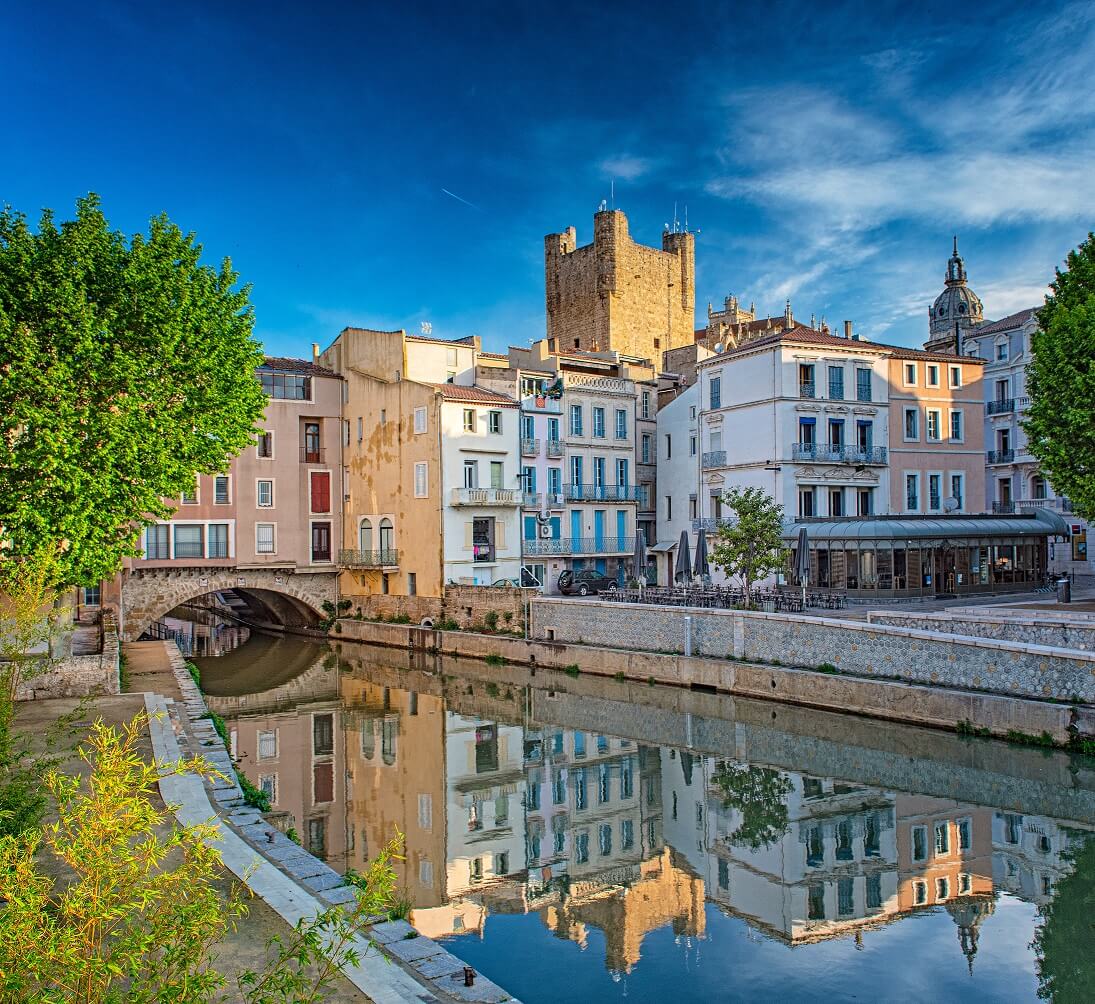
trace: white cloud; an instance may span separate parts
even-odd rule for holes
[[[605,178],[614,178],[629,181],[633,181],[649,173],[654,168],[654,161],[648,158],[625,154],[605,158],[599,162],[598,169]]]

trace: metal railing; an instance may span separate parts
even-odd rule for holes
[[[1015,406],[1015,398],[1004,398],[1002,399],[997,399],[986,404],[986,414],[990,415],[1005,414],[1013,411]]]
[[[338,563],[342,566],[356,568],[396,567],[399,563],[399,549],[390,548],[386,549],[367,550],[355,549],[340,549]]]
[[[998,464],[1008,464],[1013,462],[1015,458],[1015,451],[1010,448],[1005,450],[991,450],[987,452],[987,462],[989,465]]]
[[[455,506],[474,505],[519,505],[522,501],[522,493],[516,490],[492,488],[453,488],[451,498],[451,504]]]
[[[701,459],[703,469],[726,466],[726,450],[719,450],[704,452]]]
[[[320,464],[325,463],[325,448],[311,448],[306,446],[302,446],[299,451],[300,455],[300,462],[306,464]]]
[[[635,536],[626,537],[578,537],[525,539],[522,545],[523,553],[528,556],[583,555],[594,554],[631,554],[635,549]]]
[[[550,439],[546,441],[546,453],[548,458],[559,458],[563,456],[563,441],[556,439]]]
[[[705,517],[691,520],[691,527],[693,532],[698,532],[702,531],[713,532],[717,531],[719,527],[732,525],[734,521],[731,517]]]
[[[645,490],[637,486],[621,485],[603,485],[571,484],[566,486],[566,497],[568,501],[599,501],[622,502],[640,502],[645,500]]]
[[[526,508],[539,508],[542,497],[540,493],[534,492],[522,492],[522,506]]]
[[[537,456],[539,452],[539,448],[540,442],[538,438],[527,438],[523,437],[521,440],[521,454],[525,456]]]
[[[800,382],[799,387],[799,396],[802,398],[816,398],[816,385],[812,382]]]
[[[887,448],[883,447],[862,448],[858,446],[846,445],[831,445],[815,443],[793,443],[791,450],[793,461],[813,461],[831,463],[846,463],[860,465],[882,465],[887,463]]]

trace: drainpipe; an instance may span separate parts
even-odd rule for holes
[[[685,657],[691,657],[692,653],[692,615],[684,615],[683,621],[684,635],[684,653]]]

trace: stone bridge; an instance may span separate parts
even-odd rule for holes
[[[337,571],[297,573],[291,569],[263,569],[223,567],[164,567],[134,569],[124,579],[121,592],[121,633],[124,640],[135,640],[155,621],[161,618],[176,606],[209,593],[232,590],[242,595],[260,615],[260,619],[287,627],[311,626],[324,616],[323,602],[337,602]]]

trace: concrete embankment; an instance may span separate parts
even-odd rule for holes
[[[897,681],[700,656],[689,656],[558,641],[535,641],[500,635],[439,631],[428,628],[351,620],[340,620],[334,638],[408,650],[422,658],[436,654],[513,663],[649,683],[659,683],[744,696],[951,730],[963,723],[998,737],[1017,731],[1034,737],[1046,732],[1059,744],[1067,743],[1076,714],[1068,705],[949,687],[920,685]]]

